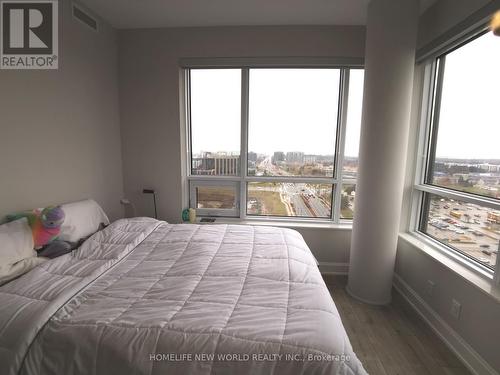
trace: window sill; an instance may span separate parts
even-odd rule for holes
[[[413,232],[407,233],[400,233],[399,238],[408,244],[420,250],[424,253],[455,273],[467,282],[477,288],[484,293],[492,297],[500,303],[500,287],[494,284],[492,273],[470,264],[466,264],[466,261],[462,261],[452,256],[446,248],[440,246],[433,241],[418,233]]]
[[[341,230],[352,230],[352,223],[334,223],[327,221],[298,221],[274,219],[249,219],[229,218],[225,218],[215,218],[215,222],[200,223],[201,218],[197,218],[196,223],[201,224],[224,224],[270,226],[292,228],[297,228],[330,229]]]

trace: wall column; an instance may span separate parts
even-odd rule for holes
[[[410,117],[411,101],[419,11],[419,0],[371,0],[368,7],[367,33],[365,52],[365,74],[358,179],[356,190],[356,201],[351,245],[349,277],[347,291],[354,297],[365,302],[375,304],[388,304],[391,300],[391,290],[400,221]]]

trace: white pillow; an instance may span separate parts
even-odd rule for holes
[[[39,263],[25,260],[33,258],[36,259],[37,254],[34,249],[34,243],[31,229],[26,218],[23,218],[6,224],[0,225],[0,285],[28,271]]]
[[[98,203],[91,199],[81,201],[64,204],[61,206],[65,214],[65,219],[63,223],[59,237],[60,240],[71,242],[76,242],[83,238],[90,236],[98,230],[101,223],[108,225],[110,221]]]
[[[20,276],[34,268],[40,264],[48,260],[48,258],[40,257],[29,257],[13,264],[3,266],[0,266],[0,286]]]
[[[23,218],[12,222],[0,225],[0,265],[13,264],[26,258],[36,256],[33,239],[32,231],[26,218]]]

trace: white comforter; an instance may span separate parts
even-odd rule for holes
[[[322,279],[310,250],[296,231],[278,228],[229,225],[173,225],[147,218],[119,220],[87,240],[79,250],[45,263],[18,279],[0,288],[0,361],[2,374],[128,374],[367,374],[353,352],[336,308]]]

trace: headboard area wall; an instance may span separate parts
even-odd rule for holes
[[[0,219],[9,212],[88,198],[93,198],[102,206],[112,220],[124,215],[119,201],[123,193],[120,134],[117,87],[116,34],[112,28],[101,21],[97,33],[71,17],[71,1],[59,1],[59,70],[0,70]]]

